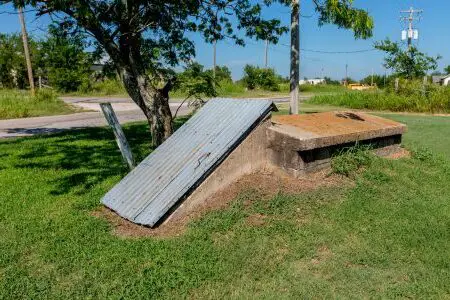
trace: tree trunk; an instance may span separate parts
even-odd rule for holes
[[[172,121],[172,116],[169,104],[169,92],[172,86],[170,81],[163,89],[157,89],[153,88],[145,74],[134,74],[128,70],[121,70],[123,83],[128,93],[134,102],[138,105],[145,115],[148,121],[152,138],[152,142],[154,146],[158,146],[164,142],[173,132]]]

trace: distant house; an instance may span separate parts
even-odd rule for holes
[[[299,81],[300,86],[301,85],[308,84],[313,85],[324,84],[326,83],[325,79],[321,79],[317,78],[315,79],[304,79]]]
[[[448,86],[450,82],[450,74],[448,75],[444,75],[432,76],[432,80],[434,84],[440,84],[438,85]]]

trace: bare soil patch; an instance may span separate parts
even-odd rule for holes
[[[391,159],[410,158],[411,156],[411,155],[409,151],[403,148],[400,148],[399,150],[387,156],[386,157],[386,158]]]
[[[334,174],[330,174],[330,170],[324,170],[299,178],[295,178],[277,169],[271,169],[244,176],[226,188],[216,193],[201,204],[193,211],[181,217],[169,219],[155,228],[150,228],[135,224],[119,216],[114,212],[105,207],[102,207],[92,213],[93,216],[107,220],[112,226],[113,230],[113,234],[124,238],[157,237],[169,238],[183,234],[189,222],[199,218],[206,213],[210,211],[226,208],[232,200],[242,193],[246,191],[255,193],[257,199],[269,199],[279,192],[286,194],[296,194],[313,190],[322,187],[342,185],[351,185],[352,181],[345,177]],[[265,215],[251,215],[246,220],[249,226],[262,226],[265,222]],[[254,200],[250,198],[245,204],[250,206]]]

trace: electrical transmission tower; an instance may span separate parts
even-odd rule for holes
[[[417,40],[419,36],[418,30],[414,28],[414,21],[419,20],[420,20],[421,15],[423,12],[423,10],[415,9],[411,6],[409,10],[405,10],[400,12],[402,15],[401,20],[405,21],[407,24],[407,30],[403,30],[402,33],[402,40],[407,40],[408,45],[408,49],[411,49],[413,39]]]

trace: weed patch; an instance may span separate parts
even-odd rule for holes
[[[368,166],[373,162],[374,156],[370,151],[370,147],[366,146],[357,145],[352,147],[344,149],[332,157],[331,166],[333,173],[342,175],[349,176],[359,170],[361,167]]]

